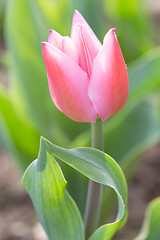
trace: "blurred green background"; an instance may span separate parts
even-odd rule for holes
[[[73,147],[90,146],[90,124],[73,122],[62,113],[56,109],[50,98],[46,73],[41,51],[41,41],[47,41],[49,33],[49,29],[54,29],[63,35],[70,35],[72,17],[75,9],[79,10],[88,22],[102,43],[105,34],[110,28],[115,27],[117,36],[127,65],[130,84],[130,88],[128,100],[124,108],[118,113],[109,119],[104,123],[105,143],[105,152],[111,155],[121,166],[125,173],[127,178],[131,177],[142,153],[160,141],[160,29],[160,5],[159,1],[131,0],[98,0],[33,0],[0,0],[0,113],[0,145],[6,152],[10,154],[23,174],[28,164],[37,157],[39,145],[39,140],[41,135],[48,139],[54,143],[67,148]],[[87,180],[63,164],[62,168],[68,183],[68,190],[77,203],[83,216],[87,186]],[[113,202],[111,194],[108,190],[104,190],[103,203],[103,208],[107,202]],[[101,217],[101,222],[106,221],[106,215],[102,210]]]

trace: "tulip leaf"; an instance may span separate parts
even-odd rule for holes
[[[9,153],[13,155],[18,165],[23,172],[26,168],[31,162],[33,158],[35,158],[38,149],[39,135],[36,130],[31,127],[31,126],[18,116],[13,107],[10,99],[6,89],[5,88],[5,87],[0,86],[0,138],[0,142],[1,144]],[[23,142],[22,139],[26,139]]]
[[[35,209],[42,225],[47,234],[49,239],[60,239],[73,240],[75,239],[80,240],[84,240],[84,233],[82,221],[80,214],[76,205],[69,195],[65,188],[67,183],[59,166],[55,159],[49,146],[46,141],[42,139],[41,141],[40,150],[38,157],[29,167],[26,172],[23,179],[23,184],[29,193],[34,204]]]
[[[58,1],[42,0],[35,0],[38,6],[48,22],[50,23],[51,27],[54,26],[54,30],[65,36],[70,34],[71,25],[71,21],[74,9],[72,2],[72,0],[62,0]]]
[[[157,47],[148,52],[136,60],[129,64],[128,68],[130,84],[129,95],[128,101],[137,101],[155,90],[160,89],[160,77],[159,79],[160,73],[160,67],[159,69],[160,61],[160,47]]]
[[[23,178],[23,184],[27,191],[30,195],[40,221],[50,239],[68,239],[72,240],[79,239],[84,239],[82,224],[80,216],[75,204],[71,199],[66,190],[66,182],[63,176],[60,168],[54,157],[55,157],[78,171],[87,177],[99,183],[109,186],[115,190],[118,198],[119,208],[116,220],[114,223],[105,225],[97,229],[89,239],[91,240],[102,239],[109,240],[120,227],[125,223],[127,214],[127,188],[124,175],[117,163],[108,155],[98,150],[91,148],[87,148],[65,149],[57,146],[42,137],[41,139],[40,150],[38,157],[38,159],[33,162],[26,171]]]
[[[15,108],[21,112],[21,116],[25,119],[34,123],[34,127],[42,133],[45,131],[47,134],[50,130],[49,129],[53,124],[53,118],[56,122],[56,118],[54,118],[54,110],[57,111],[52,102],[50,96],[48,87],[48,83],[46,73],[41,52],[41,41],[47,40],[48,30],[49,28],[38,10],[34,1],[26,0],[11,0],[8,4],[6,18],[6,29],[5,33],[7,46],[11,55],[10,56],[10,63],[12,75],[11,87],[12,91],[12,99],[14,100]]]
[[[145,215],[145,219],[141,230],[140,233],[134,240],[158,240],[160,236],[160,197],[157,197],[157,198],[151,201],[148,206]]]
[[[106,14],[106,15],[109,19],[109,23],[110,27],[114,26],[117,30],[118,36],[122,50],[123,53],[127,63],[132,60],[136,58],[147,50],[151,48],[153,44],[152,38],[153,34],[152,20],[144,7],[143,2],[143,1],[136,0],[132,0],[128,1],[127,0],[123,0],[123,5],[121,0],[114,0],[110,1],[104,0],[104,7]],[[129,30],[132,29],[132,31]]]
[[[125,106],[121,113],[117,114],[117,118],[112,119],[104,124],[104,139],[105,152],[114,157],[122,168],[127,178],[132,176],[139,158],[138,157],[148,148],[157,142],[160,138],[160,123],[158,99],[159,99],[159,95],[153,95],[134,105],[130,104],[129,106]],[[101,214],[101,223],[105,223],[107,213],[109,214],[112,209],[111,206],[113,206],[113,197],[108,190],[104,189]],[[76,147],[81,146],[88,146],[91,144],[88,136],[90,131],[86,131],[86,132],[80,135],[75,141],[72,146]],[[104,212],[104,208],[108,208],[106,212]],[[106,202],[108,203],[106,207]]]

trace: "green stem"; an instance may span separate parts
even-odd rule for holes
[[[95,231],[98,226],[99,217],[101,200],[102,192],[102,185],[91,180],[89,180],[88,191],[86,206],[85,213],[84,222],[86,239]],[[103,128],[103,124],[101,119],[99,117],[96,122],[97,123],[92,123],[92,147],[103,151],[104,149],[104,145]]]

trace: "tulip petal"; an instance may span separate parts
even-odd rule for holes
[[[98,44],[100,48],[101,47],[101,43],[100,42],[89,25],[80,13],[76,10],[75,10],[72,21],[72,25],[71,36],[72,39],[72,35],[74,32],[74,26],[77,24],[81,24],[85,25],[88,30],[94,39],[97,43],[97,46]]]
[[[52,45],[60,50],[62,50],[62,39],[63,37],[57,32],[53,30],[50,30],[50,33],[48,39],[48,43],[52,44]]]
[[[90,77],[92,70],[93,59],[94,59],[99,52],[102,46],[102,45],[97,42],[88,29],[84,24],[75,24],[73,28],[72,37],[72,39],[76,46],[79,51],[79,64],[80,66],[88,75]]]
[[[88,95],[88,88],[89,80],[86,73],[68,56],[51,45],[51,44],[43,42],[42,52],[47,72],[49,84],[49,87],[52,99],[57,108],[73,120],[80,122],[95,122],[96,120],[97,114],[90,99]]]
[[[126,66],[122,54],[118,41],[114,33],[115,29],[111,29],[106,35],[104,39],[104,43],[101,50],[94,60],[93,65],[92,74],[90,79],[89,90],[89,96],[94,105],[95,109],[98,114],[102,119],[104,121],[117,112],[121,109],[127,100],[129,84],[128,81],[128,76]]]
[[[99,41],[98,39],[98,42],[96,37],[96,40],[90,32],[88,28],[84,25],[82,25],[81,29],[82,33],[82,36],[88,49],[92,60],[94,59],[99,52],[102,47],[102,45]]]
[[[62,51],[69,56],[79,65],[79,61],[78,50],[75,45],[71,39],[72,38],[65,36],[67,37],[63,37],[62,42]]]

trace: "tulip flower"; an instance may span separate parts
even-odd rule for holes
[[[83,122],[95,122],[98,116],[104,121],[117,112],[123,107],[127,99],[129,86],[128,81],[128,75],[124,59],[117,39],[115,33],[115,29],[110,29],[105,36],[102,45],[88,24],[79,12],[75,11],[73,18],[71,34],[71,37],[62,36],[54,30],[50,30],[50,34],[47,42],[42,42],[42,51],[47,73],[51,98],[58,109],[74,121]]]

